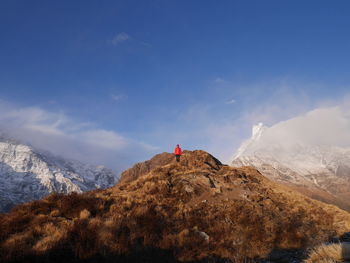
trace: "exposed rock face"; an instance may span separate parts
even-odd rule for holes
[[[147,161],[138,163],[133,166],[132,168],[128,169],[121,174],[120,184],[121,182],[126,183],[134,180],[138,178],[139,176],[144,175],[148,173],[153,169],[167,164],[174,160],[174,154],[164,152],[164,153],[159,154],[155,155],[152,159]]]
[[[86,165],[76,161],[67,160],[50,154],[41,152],[31,147],[12,140],[13,141],[2,138],[0,141],[0,212],[8,211],[12,207],[17,204],[42,198],[46,195],[53,192],[60,193],[81,192],[98,188],[106,188],[114,185],[117,179],[116,173],[102,166],[98,166]]]
[[[231,165],[236,167],[245,166],[252,166],[259,170],[262,174],[272,180],[289,186],[298,191],[311,197],[328,203],[335,204],[342,208],[350,211],[350,149],[323,145],[315,145],[305,142],[301,143],[296,139],[290,139],[287,132],[283,128],[283,123],[279,126],[268,128],[260,124],[253,127],[252,137],[243,143],[234,156]]]
[[[235,168],[224,165],[205,151],[185,151],[178,164],[172,155],[164,153],[143,164],[138,164],[124,173],[121,182],[109,189],[69,195],[52,195],[42,200],[21,205],[13,209],[11,213],[0,215],[0,261],[7,262],[13,260],[31,262],[45,260],[54,262],[88,260],[127,262],[167,262],[209,260],[235,260],[242,263],[245,257],[265,257],[274,249],[291,249],[305,247],[325,241],[332,237],[339,236],[350,229],[350,214],[336,207],[309,198],[265,178],[256,170],[249,167]]]

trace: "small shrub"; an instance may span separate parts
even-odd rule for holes
[[[81,211],[80,214],[79,218],[82,219],[88,219],[89,218],[91,214],[90,213],[87,209],[85,209]]]

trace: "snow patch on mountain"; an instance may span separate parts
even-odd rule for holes
[[[232,160],[232,164],[236,163],[239,161],[246,165],[258,164],[261,165],[264,163],[273,164],[273,166],[280,164],[302,175],[325,173],[338,174],[340,167],[346,166],[350,167],[350,149],[327,145],[314,145],[310,143],[286,136],[284,129],[279,130],[280,126],[268,128],[260,124],[253,127],[253,131],[252,136],[249,140],[245,141],[237,151]]]
[[[260,139],[263,133],[267,128],[267,127],[262,124],[264,123],[259,123],[258,125],[254,125],[252,128],[252,136],[249,140],[245,141],[237,151],[233,159],[235,159],[245,154],[251,148],[254,143]]]
[[[102,166],[97,166],[89,165],[55,156],[47,152],[41,151],[12,139],[8,139],[5,135],[0,135],[0,211],[7,211],[12,207],[17,204],[32,200],[39,199],[48,194],[55,192],[60,193],[81,192],[101,188],[106,188],[112,186],[116,183],[118,177],[115,172]]]
[[[278,123],[271,127],[267,127],[260,123],[257,125],[253,126],[251,138],[243,142],[241,146],[234,155],[231,162],[231,166],[253,166],[270,179],[288,184],[297,185],[310,188],[311,187],[320,188],[344,200],[350,200],[350,113],[349,108],[334,107],[327,109],[320,109],[309,112],[301,116],[285,121]]]

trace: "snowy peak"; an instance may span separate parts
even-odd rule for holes
[[[268,128],[260,123],[252,128],[252,137],[241,145],[234,156],[231,163],[232,166],[252,166],[258,169],[262,174],[275,181],[286,184],[295,186],[304,191],[306,186],[308,193],[313,188],[339,199],[350,205],[350,184],[350,148],[329,144],[330,140],[328,136],[326,141],[312,139],[317,136],[320,137],[317,130],[312,130],[306,123],[306,121],[301,123],[300,118],[295,118],[277,124]],[[313,191],[310,195],[314,195]]]
[[[262,136],[264,133],[268,128],[269,127],[264,126],[263,123],[260,122],[259,124],[253,126],[252,129],[252,134],[251,138],[242,143],[242,144],[238,150],[236,152],[233,158],[233,160],[243,155],[252,148],[252,147],[255,143],[255,142],[259,141]]]
[[[114,185],[117,180],[117,174],[111,170],[101,166],[97,166],[83,164],[77,161],[70,160],[55,156],[49,153],[40,151],[32,147],[2,136],[0,140],[0,211],[6,211],[16,204],[36,199],[39,199],[48,194],[54,192],[64,193],[88,191],[98,188],[106,188]]]
[[[252,129],[252,140],[256,140],[260,139],[260,138],[263,133],[267,128],[267,127],[263,125],[264,124],[260,122],[259,124],[253,126]]]
[[[249,159],[257,159],[269,163],[273,160],[274,162],[278,162],[301,174],[318,173],[321,171],[328,170],[335,172],[340,164],[350,166],[350,149],[327,145],[317,144],[305,140],[301,140],[297,135],[288,133],[288,126],[284,125],[276,125],[269,128],[260,123],[252,127],[252,137],[243,143],[237,151],[232,160],[232,162],[236,162],[235,160],[240,159],[249,165]]]

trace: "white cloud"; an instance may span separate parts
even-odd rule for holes
[[[97,130],[90,130],[82,132],[81,133],[80,135],[82,139],[89,142],[93,142],[96,145],[102,148],[113,150],[122,150],[127,147],[129,142],[123,137],[116,133],[112,131],[110,131],[99,129],[95,129]]]
[[[225,83],[226,81],[222,78],[219,77],[215,79],[214,82],[217,83]]]
[[[128,97],[127,95],[121,94],[117,95],[113,94],[111,96],[112,100],[117,101],[119,101],[127,99]]]
[[[305,156],[300,157],[299,154],[307,151],[313,155],[324,154],[324,153],[332,155],[332,148],[350,149],[350,101],[345,101],[336,106],[317,108],[290,119],[279,122],[265,130],[259,139],[249,144],[249,147],[244,151],[243,155],[249,155],[262,152],[282,161],[292,162],[295,168],[301,167],[303,170],[307,164],[315,162],[312,157],[305,159]],[[326,153],[323,149],[327,149]]]
[[[234,99],[232,99],[228,101],[227,100],[226,104],[232,104],[236,103],[236,100]]]
[[[127,33],[123,32],[122,32],[120,33],[119,33],[112,38],[111,43],[116,46],[117,45],[121,43],[131,39],[131,38]]]
[[[326,99],[319,98],[317,99],[289,88],[283,87],[282,89],[278,89],[270,95],[269,99],[260,102],[244,110],[239,118],[232,123],[238,129],[237,137],[233,139],[236,142],[232,152],[232,155],[242,142],[251,136],[251,127],[261,122],[270,127],[257,147],[267,149],[272,144],[276,142],[282,142],[284,148],[295,147],[296,143],[303,145],[332,146],[339,147],[350,147],[350,99],[346,95],[341,99],[327,97]]]
[[[62,112],[52,112],[36,107],[29,107],[21,108],[5,102],[0,101],[0,130],[12,137],[30,144],[38,148],[49,151],[60,156],[74,159],[93,164],[102,164],[118,170],[127,168],[134,163],[150,157],[155,153],[156,148],[141,142],[134,141],[121,135],[114,131],[102,129],[91,123],[80,122],[75,120]]]
[[[296,117],[278,123],[269,128],[264,137],[263,136],[265,144],[271,144],[274,142],[281,142],[286,144],[289,142],[297,142],[303,145],[330,146],[350,148],[350,104],[346,102],[342,104],[337,106],[325,108],[318,108]]]

